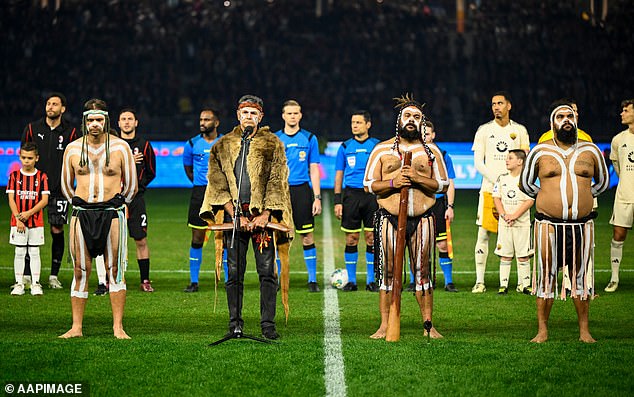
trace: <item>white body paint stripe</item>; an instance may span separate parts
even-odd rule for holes
[[[578,206],[579,188],[574,170],[578,158],[581,153],[588,151],[593,154],[598,164],[599,174],[594,177],[595,182],[591,187],[593,196],[595,197],[607,189],[609,185],[609,179],[607,176],[607,167],[600,151],[594,144],[585,142],[578,142],[577,145],[564,150],[556,146],[542,144],[538,145],[530,152],[526,162],[526,166],[521,176],[521,183],[524,190],[533,198],[538,194],[539,188],[536,183],[537,177],[535,165],[542,156],[550,156],[558,162],[562,172],[560,180],[560,186],[562,206],[562,210],[561,219],[568,219],[568,213],[567,209],[569,205],[567,197],[567,190],[568,178],[571,182],[572,194],[573,201],[570,206],[572,219],[578,219]],[[564,157],[571,156],[568,169],[565,165]]]

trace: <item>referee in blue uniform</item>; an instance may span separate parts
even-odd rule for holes
[[[289,176],[290,194],[295,232],[301,236],[305,261],[308,274],[308,292],[320,292],[317,280],[317,253],[314,241],[314,216],[321,214],[320,174],[319,167],[320,160],[319,155],[318,141],[315,135],[308,131],[301,128],[299,124],[302,117],[301,107],[296,100],[287,100],[282,107],[282,117],[285,123],[284,128],[275,133],[284,144],[289,170]]]
[[[352,113],[351,120],[351,130],[354,137],[342,143],[337,152],[334,192],[334,210],[336,217],[342,221],[341,228],[346,237],[346,245],[344,255],[345,264],[348,275],[348,283],[343,287],[343,291],[358,291],[356,275],[358,256],[358,245],[361,233],[363,229],[366,243],[366,291],[378,292],[379,288],[375,281],[374,270],[374,246],[373,223],[374,214],[378,207],[375,195],[364,191],[363,183],[366,164],[373,149],[380,141],[369,136],[369,130],[371,126],[371,114],[365,110],[359,110]]]
[[[198,292],[199,273],[202,261],[202,250],[208,223],[199,217],[200,208],[203,201],[207,184],[208,161],[211,148],[222,135],[216,131],[220,123],[216,110],[207,108],[200,112],[200,133],[187,141],[184,146],[183,159],[183,165],[188,178],[193,182],[193,187],[189,205],[188,220],[188,225],[192,230],[192,236],[189,259],[190,269],[190,284],[183,292]],[[226,276],[226,249],[223,253],[223,262]]]

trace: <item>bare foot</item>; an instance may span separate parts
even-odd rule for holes
[[[531,341],[531,342],[536,343],[543,343],[547,341],[548,339],[548,333],[546,332],[538,332],[538,333]]]
[[[63,334],[57,337],[60,338],[67,339],[77,337],[83,337],[82,329],[80,327],[79,329],[71,328],[70,330]]]
[[[386,329],[382,327],[380,327],[375,333],[370,336],[370,338],[375,339],[385,339],[386,335]]]
[[[597,341],[588,333],[582,333],[584,334],[580,334],[579,341],[581,341],[585,343],[594,343]]]
[[[114,334],[115,338],[120,339],[131,339],[131,337],[127,335],[127,334],[122,328],[120,329],[114,329]]]
[[[436,327],[432,327],[430,331],[430,337],[433,339],[439,339],[444,337],[434,328]],[[427,337],[428,333],[425,329],[424,334],[425,337],[426,335]]]

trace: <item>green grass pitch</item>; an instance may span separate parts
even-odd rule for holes
[[[207,345],[225,334],[228,319],[224,289],[219,284],[217,309],[213,304],[212,245],[206,246],[199,293],[186,294],[181,291],[188,283],[188,251],[191,234],[186,222],[189,189],[177,190],[149,190],[146,195],[150,224],[151,276],[156,293],[141,293],[133,243],[130,239],[130,263],[127,274],[128,295],[124,325],[132,340],[122,341],[113,339],[109,298],[90,296],[86,309],[83,338],[66,340],[56,338],[71,326],[69,288],[72,272],[65,258],[60,277],[65,290],[49,290],[46,284],[50,269],[50,235],[42,251],[44,296],[9,296],[13,278],[13,247],[8,244],[8,205],[0,206],[0,379],[2,386],[11,382],[85,382],[93,396],[181,395],[310,396],[326,395],[329,378],[326,370],[324,330],[324,293],[311,294],[306,291],[306,276],[300,243],[293,245],[291,263],[290,319],[285,326],[282,307],[278,304],[278,330],[282,337],[277,345],[265,345],[245,340],[232,340],[214,348]],[[446,338],[429,342],[422,336],[422,323],[414,298],[404,292],[401,325],[401,341],[393,344],[367,338],[379,326],[378,295],[367,292],[337,293],[345,385],[334,385],[330,390],[335,395],[363,396],[434,395],[533,396],[630,395],[634,389],[634,310],[634,276],[633,270],[634,235],[625,243],[619,291],[611,295],[602,291],[609,279],[609,249],[612,232],[608,222],[612,206],[613,190],[600,198],[600,215],[596,222],[596,285],[599,296],[590,305],[590,329],[598,342],[590,346],[579,342],[573,302],[555,301],[551,317],[549,342],[539,345],[528,343],[536,332],[535,298],[511,292],[505,297],[496,295],[498,283],[498,258],[490,253],[487,269],[487,294],[475,295],[470,292],[475,279],[473,257],[476,229],[474,222],[477,200],[476,191],[458,191],[454,231],[454,280],[461,293],[451,294],[439,289],[434,296],[434,325]],[[333,235],[324,236],[324,215],[317,220],[316,235],[321,283],[325,247],[334,251],[335,267],[343,267],[344,237],[335,218],[331,215]],[[259,334],[259,292],[254,266],[250,260],[245,289],[244,319],[246,333]],[[364,255],[361,247],[358,279],[361,286],[365,279]],[[96,272],[91,275],[91,292],[96,286]],[[442,272],[438,268],[438,284],[442,285]],[[515,285],[514,270],[510,285]]]

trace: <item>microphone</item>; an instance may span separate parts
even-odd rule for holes
[[[245,139],[253,132],[254,128],[255,127],[250,126],[246,126],[242,134],[242,138],[243,140]]]

